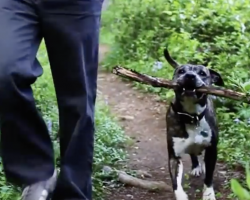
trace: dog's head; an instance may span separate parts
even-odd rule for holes
[[[171,66],[175,68],[174,74],[173,77],[173,81],[179,85],[179,89],[174,92],[177,92],[181,94],[181,96],[191,96],[199,98],[202,94],[196,93],[196,89],[201,87],[204,86],[208,86],[214,84],[219,86],[223,86],[224,84],[223,80],[220,74],[213,70],[206,67],[202,65],[195,65],[187,64],[181,65],[176,62],[170,55],[167,49],[164,50],[164,55],[166,59]]]

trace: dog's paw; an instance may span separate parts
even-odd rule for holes
[[[203,168],[200,164],[189,173],[193,176],[198,177],[203,173]]]
[[[175,193],[176,200],[188,200],[188,196],[183,189],[184,188],[180,188],[176,190]]]
[[[203,199],[204,200],[216,200],[215,195],[215,193],[213,187],[208,187],[204,186]]]

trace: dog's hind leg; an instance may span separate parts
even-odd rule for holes
[[[195,154],[190,154],[190,156],[192,164],[192,170],[190,174],[193,176],[199,177],[202,173],[203,172],[202,165],[199,163],[198,156],[194,155]]]
[[[204,183],[203,200],[216,200],[215,195],[215,194],[213,186],[213,177],[216,163],[217,159],[217,145],[212,145],[206,149],[204,161],[205,161],[205,166],[206,170]]]
[[[172,182],[172,186],[175,194],[176,200],[188,200],[188,196],[187,195],[183,189],[182,184],[183,170],[183,166],[182,162],[180,158],[172,157],[170,157],[169,162],[169,171],[171,178]]]

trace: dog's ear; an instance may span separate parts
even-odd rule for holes
[[[166,47],[164,50],[164,56],[168,63],[174,68],[176,68],[180,66],[170,55]]]
[[[224,82],[220,74],[215,71],[211,69],[209,69],[211,77],[212,83],[213,84],[217,85],[218,86],[224,86]]]

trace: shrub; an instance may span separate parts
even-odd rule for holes
[[[96,128],[94,160],[93,171],[94,169],[93,178],[93,188],[94,196],[96,200],[101,200],[104,194],[103,188],[104,188],[103,180],[106,175],[102,171],[102,167],[105,165],[113,166],[117,166],[126,159],[126,153],[123,149],[123,146],[127,139],[124,134],[122,128],[117,124],[115,119],[111,115],[107,106],[98,98],[96,109]],[[44,69],[44,73],[42,77],[38,79],[36,83],[33,86],[34,93],[38,109],[40,110],[44,118],[48,125],[53,140],[56,157],[57,161],[59,160],[59,146],[57,138],[58,124],[58,114],[56,98],[49,65],[47,56],[44,44],[42,44],[39,51],[39,59]],[[14,200],[19,198],[21,190],[10,185],[6,185],[2,167],[0,164],[0,171],[1,175],[0,184],[0,200]]]
[[[239,1],[217,0],[196,1],[182,0],[139,0],[127,1],[113,0],[113,2],[107,11],[103,15],[103,29],[113,35],[113,44],[110,53],[104,63],[104,65],[108,70],[115,65],[122,65],[150,75],[171,79],[173,70],[167,63],[163,57],[163,49],[167,46],[174,59],[181,63],[202,64],[221,73],[228,88],[241,90],[248,89],[249,85],[248,81],[250,77],[249,69],[250,63],[249,55],[250,37],[249,29],[250,22],[249,18],[250,10],[250,3],[246,0]],[[226,99],[217,98],[216,103],[220,130],[219,159],[227,162],[227,166],[245,165],[250,155],[249,130],[250,120],[250,109],[246,104]],[[136,87],[147,91],[156,93],[164,100],[168,100],[174,93],[165,89],[154,88],[150,86],[142,85],[138,83],[134,83]]]

